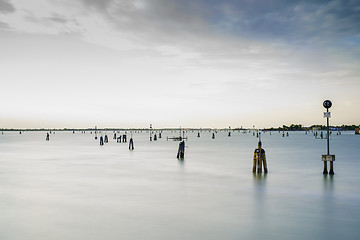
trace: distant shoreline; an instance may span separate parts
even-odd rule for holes
[[[29,129],[21,128],[2,128],[1,131],[151,131],[179,131],[180,129],[179,127],[177,128],[128,128],[79,128],[33,128]],[[293,124],[289,126],[275,127],[260,129],[263,131],[307,131],[326,130],[326,125],[314,125],[307,127],[300,125],[295,125]],[[181,130],[190,131],[230,131],[228,130],[235,131],[248,131],[259,130],[256,128],[235,128],[231,129],[227,128],[181,128]],[[354,130],[360,126],[358,125],[342,125],[340,126],[330,126],[331,130],[338,131]]]

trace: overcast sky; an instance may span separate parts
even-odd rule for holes
[[[0,77],[1,81],[0,106],[0,128],[17,128],[110,127],[148,127],[151,122],[154,127],[250,127],[254,125],[258,128],[296,124],[324,124],[322,103],[326,98],[333,101],[331,124],[360,124],[360,0],[310,0],[306,1],[268,0],[0,0]]]

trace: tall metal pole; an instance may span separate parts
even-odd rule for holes
[[[327,161],[330,161],[330,170],[329,174],[333,175],[334,174],[333,167],[333,161],[335,161],[335,155],[330,155],[329,142],[330,135],[329,128],[329,122],[330,114],[329,109],[332,105],[331,101],[329,100],[325,100],[323,103],[323,105],[326,109],[327,110],[325,114],[324,112],[324,116],[326,113],[327,123],[327,153],[326,155],[322,155],[322,159],[324,162],[324,169],[323,174],[328,174],[327,167]]]
[[[327,155],[331,154],[329,152],[329,118],[327,114]],[[328,109],[327,107],[327,112],[329,112]]]

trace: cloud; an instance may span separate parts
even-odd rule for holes
[[[84,4],[87,8],[88,7],[103,11],[104,10],[106,10],[111,3],[115,1],[111,0],[81,0]]]
[[[48,19],[57,23],[65,24],[69,21],[64,17],[58,16],[51,16],[53,17],[49,17]]]
[[[212,46],[216,48],[206,50],[218,49],[221,42],[225,42],[229,39],[242,44],[241,51],[251,48],[255,49],[250,42],[256,45],[274,43],[290,44],[303,47],[345,45],[358,49],[360,41],[360,5],[359,1],[345,0],[341,1],[337,0],[298,1],[276,0],[272,1],[252,0],[243,0],[239,1],[231,0],[222,1],[214,0],[126,0],[84,0],[55,2],[39,0],[38,6],[26,4],[27,10],[20,15],[28,15],[33,19],[38,19],[38,25],[48,25],[50,33],[67,31],[82,33],[84,39],[102,44],[126,39],[131,42],[143,47],[156,47],[163,45],[191,50],[198,52],[206,46]],[[100,40],[102,38],[114,38],[114,41]],[[12,22],[2,21],[12,27]],[[48,20],[59,25],[49,24]],[[0,4],[9,3],[1,0]],[[117,44],[110,43],[111,47]],[[40,4],[42,8],[38,11]],[[236,44],[237,49],[240,44]],[[223,46],[223,50],[228,48]]]
[[[255,38],[264,39],[275,39],[303,43],[310,43],[322,41],[337,41],[344,38],[359,35],[360,27],[360,3],[357,1],[346,0],[342,1],[335,0],[331,1],[241,1],[235,2],[231,1],[219,2],[213,6],[213,12],[217,13],[212,20],[215,26],[225,29],[233,34]]]
[[[0,21],[0,29],[5,29],[5,30],[9,29],[9,25],[6,23]]]
[[[15,12],[15,9],[13,5],[7,0],[0,0],[0,13],[5,13],[3,14]]]

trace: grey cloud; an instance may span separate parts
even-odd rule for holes
[[[202,55],[202,59],[216,59],[224,56],[235,60],[244,56],[257,58],[257,51],[262,57],[279,55],[278,50],[275,54],[272,49],[282,49],[287,48],[294,49],[303,48],[309,50],[317,48],[334,50],[355,56],[360,50],[359,38],[360,34],[360,1],[344,0],[313,0],[299,1],[277,0],[270,1],[256,0],[112,0],[103,1],[99,0],[78,0],[85,6],[101,15],[118,31],[125,34],[134,41],[141,42],[150,47],[162,45],[178,46],[184,51],[194,52]],[[285,53],[287,59],[292,53]]]
[[[187,37],[196,35],[201,36],[208,31],[209,24],[207,22],[206,9],[200,2],[194,1],[159,0],[126,0],[118,1],[114,0],[105,2],[92,0],[80,0],[86,7],[91,6],[91,10],[97,10],[114,28],[123,33],[129,33],[135,39],[139,41],[143,41],[150,45],[152,42],[163,43],[170,43],[183,41],[187,41]]]
[[[13,5],[7,0],[0,0],[0,13],[11,13],[15,11],[15,9]]]
[[[55,22],[63,24],[66,24],[68,21],[66,18],[58,16],[53,16],[48,18],[46,19],[48,19]]]
[[[105,0],[79,0],[86,6],[96,10],[102,14],[120,31],[127,30],[135,32],[135,29],[141,35],[155,35],[159,38],[170,39],[188,34],[196,34],[200,35],[206,32],[227,32],[232,35],[249,38],[262,39],[273,38],[287,41],[302,42],[309,42],[320,39],[328,41],[354,37],[360,33],[360,2],[355,0],[315,0],[299,1],[277,0],[270,1],[256,0],[227,0],[223,1],[215,0],[132,0]],[[143,7],[139,7],[142,3]]]
[[[100,11],[106,10],[113,1],[114,0],[81,0],[84,4],[85,6],[96,9],[97,10],[102,10]]]
[[[9,29],[10,28],[8,24],[0,21],[0,29]]]
[[[335,41],[349,37],[354,37],[360,33],[360,2],[348,0],[318,1],[239,1],[235,4],[231,5],[224,3],[215,4],[213,11],[217,11],[217,16],[213,20],[213,24],[234,34],[260,38],[264,38],[283,39],[287,41],[298,41],[304,43],[318,40]]]

